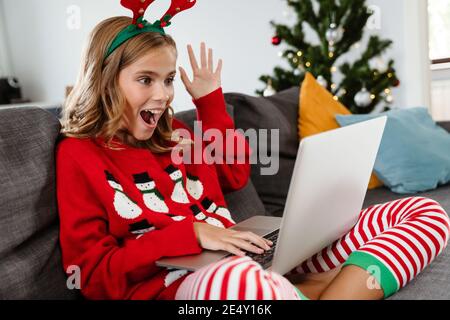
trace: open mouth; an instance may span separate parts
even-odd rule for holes
[[[152,111],[148,110],[142,110],[140,114],[143,120],[148,124],[152,126],[155,126],[157,122],[157,118],[155,114]]]

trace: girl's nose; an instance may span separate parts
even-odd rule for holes
[[[152,95],[153,100],[162,101],[168,101],[170,98],[169,90],[166,88],[164,84],[157,84],[154,86],[153,97]]]

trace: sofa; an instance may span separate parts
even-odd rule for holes
[[[0,299],[55,299],[62,300],[81,299],[78,291],[68,289],[66,285],[66,275],[63,271],[58,236],[59,231],[55,184],[55,147],[60,140],[59,107],[46,110],[36,107],[0,108]],[[254,97],[238,93],[227,93],[225,97],[229,114],[234,118],[237,129],[279,129],[279,148],[279,172],[274,176],[264,176],[260,174],[261,164],[252,165],[251,178],[246,187],[236,192],[226,195],[226,201],[236,221],[241,221],[255,215],[282,216],[287,193],[299,143],[297,122],[299,86],[266,98]],[[450,249],[447,248],[430,266],[406,287],[389,299],[450,299]],[[408,196],[392,193],[386,187],[368,191],[365,201],[364,207]],[[420,195],[437,200],[450,213],[450,184]],[[175,114],[178,118],[191,127],[195,119],[195,109]],[[439,124],[450,132],[450,121]],[[273,152],[271,143],[259,146]]]

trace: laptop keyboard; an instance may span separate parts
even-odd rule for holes
[[[270,266],[273,259],[276,246],[279,233],[279,229],[263,237],[264,238],[273,242],[273,245],[272,245],[270,250],[266,251],[262,254],[258,254],[251,252],[247,252],[246,255],[247,256],[251,258],[256,262],[260,264],[264,269],[268,268]],[[225,257],[228,257],[233,256],[233,254],[230,254]]]

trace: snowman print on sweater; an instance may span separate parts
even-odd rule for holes
[[[204,221],[209,224],[217,227],[224,228],[226,228],[225,227],[221,221],[215,218],[211,217],[207,217],[201,210],[197,205],[192,205],[190,208],[193,214],[197,220]]]
[[[187,194],[184,187],[183,175],[180,169],[175,168],[172,164],[165,169],[165,170],[169,175],[172,180],[175,184],[171,197],[172,201],[176,202],[177,203],[185,204],[190,202]]]
[[[196,200],[198,200],[202,197],[204,189],[203,185],[199,179],[198,177],[193,176],[188,173],[187,176],[187,190],[190,195]]]
[[[173,283],[185,275],[188,274],[188,270],[186,270],[180,269],[182,270],[176,269],[168,269],[168,273],[169,272],[165,277],[164,282],[164,284],[166,288],[168,287]]]
[[[115,191],[113,203],[115,209],[119,216],[125,219],[130,220],[138,218],[142,213],[142,209],[124,193],[123,188],[119,182],[115,178],[111,173],[105,170],[106,178],[109,184]]]
[[[232,223],[235,224],[234,220],[232,219],[230,211],[226,208],[221,206],[216,206],[218,205],[208,198],[205,198],[201,203],[203,207],[207,212],[216,214],[226,219]]]
[[[151,210],[155,212],[162,213],[168,213],[169,209],[164,201],[164,197],[162,195],[158,190],[154,181],[147,172],[142,173],[133,175],[135,185],[140,191],[143,195],[143,199],[146,206]]]
[[[187,217],[181,216],[177,216],[169,213],[169,209],[165,202],[162,194],[158,190],[156,186],[155,181],[151,178],[147,172],[142,173],[133,175],[135,186],[140,190],[143,195],[143,199],[146,206],[151,210],[158,213],[163,213],[170,217],[175,221],[182,221]]]
[[[149,223],[147,219],[145,219],[129,225],[129,232],[137,236],[136,239],[138,239],[144,235],[145,234],[152,231],[156,230],[155,226]]]

